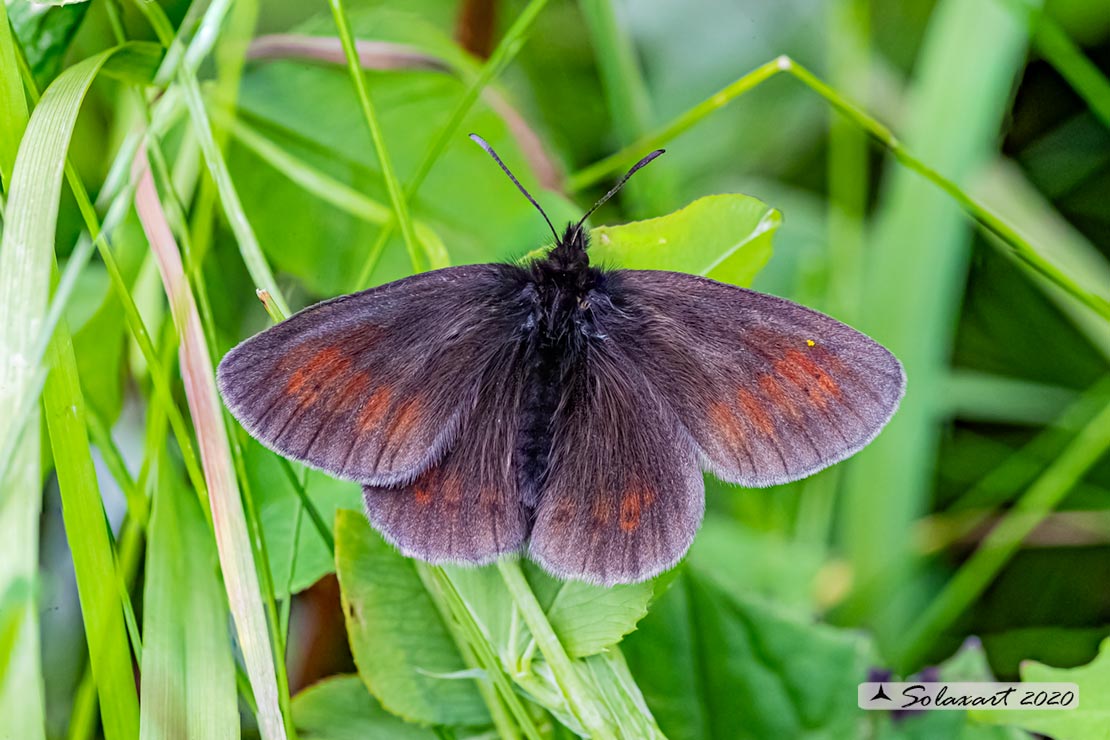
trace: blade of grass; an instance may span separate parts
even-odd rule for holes
[[[999,0],[1014,16],[1029,27],[1034,48],[1071,86],[1103,124],[1110,128],[1110,83],[1095,64],[1088,59],[1063,28],[1039,5],[1031,5],[1021,0]]]
[[[415,197],[426,177],[451,140],[458,131],[459,127],[485,87],[502,71],[516,55],[526,40],[532,25],[548,0],[532,0],[515,20],[477,75],[471,82],[452,112],[451,116],[425,154],[405,189],[404,197],[410,200]],[[357,288],[367,287],[377,258],[390,238],[395,223],[391,222],[384,226],[373,246],[355,284]]]
[[[582,0],[579,4],[596,58],[609,111],[618,141],[623,145],[636,141],[649,131],[652,124],[651,102],[627,27],[619,21],[612,0]],[[632,212],[637,215],[652,215],[668,211],[668,206],[673,205],[674,183],[667,168],[649,168],[627,184],[620,195],[632,205]]]
[[[0,418],[15,419],[22,402],[30,395],[39,363],[30,363],[45,319],[54,241],[66,152],[79,109],[92,80],[115,55],[132,51],[133,47],[116,47],[74,65],[58,77],[28,123],[13,170],[0,255]],[[5,487],[0,531],[10,550],[3,560],[0,590],[14,582],[34,577],[41,488],[38,454],[38,420],[26,425],[9,468],[0,472],[0,486]],[[42,683],[38,655],[37,616],[32,605],[20,627],[19,640],[0,691],[0,711],[16,725],[10,729],[21,737],[41,737],[43,732]],[[0,449],[7,447],[10,429],[0,434]],[[6,68],[5,74],[19,72]]]
[[[16,158],[17,150],[27,123],[28,113],[25,96],[18,69],[14,44],[5,4],[0,10],[0,184],[5,193],[10,192],[12,172]]]
[[[85,404],[78,377],[72,338],[64,320],[56,329],[48,357],[52,370],[43,393],[46,418],[62,502],[62,509],[67,541],[71,552],[92,672],[97,688],[104,735],[107,740],[135,738],[139,727],[139,709],[132,667],[132,659],[118,592],[118,575],[86,431]]]
[[[104,230],[100,226],[96,211],[76,170],[67,159],[63,159],[66,178],[90,236],[107,269],[112,286],[123,307],[126,321],[143,355],[143,359],[153,370],[160,366],[141,316],[123,278]],[[182,454],[191,480],[206,507],[204,480],[200,472],[192,442],[181,414],[172,401],[167,401],[171,427]],[[106,51],[94,58],[107,55],[102,65],[106,69],[111,69],[117,59],[122,60],[121,68],[134,70],[144,64],[148,67],[156,60],[151,55],[151,44],[132,42]],[[36,106],[39,102],[38,91],[18,44],[16,50],[22,78],[29,97]],[[151,372],[155,393],[167,399],[173,399],[168,383],[160,372]],[[126,205],[113,202],[109,214],[122,218]],[[0,444],[0,465],[4,462],[4,444]],[[64,306],[64,301],[58,304],[59,315]],[[140,79],[142,75],[133,75],[131,79]],[[0,466],[0,477],[5,474]],[[85,85],[82,94],[89,88]],[[71,74],[72,68],[64,74]],[[56,79],[53,88],[59,83]]]
[[[270,639],[277,682],[279,705],[287,734],[295,738],[285,662],[285,643],[275,599],[275,593],[266,545],[252,493],[245,471],[241,446],[235,436],[228,436],[234,467],[238,475],[249,533],[248,539],[253,549],[253,561],[258,565]],[[153,175],[159,180],[166,203],[170,204],[169,213],[175,215],[186,264],[187,284],[191,284],[209,356],[216,351],[214,322],[205,284],[197,255],[191,244],[191,236],[186,224],[184,200],[178,194],[174,180],[157,139],[152,137],[149,142],[148,150],[153,161]],[[158,200],[151,204],[152,212],[156,206],[162,215],[161,226],[168,226],[165,216],[167,211]],[[225,412],[225,424],[233,423]],[[197,172],[189,178],[195,185]],[[143,194],[153,195],[152,189]],[[246,20],[253,23],[253,15]],[[194,185],[187,185],[190,192]]]
[[[982,542],[977,550],[962,566],[906,633],[897,657],[897,664],[902,670],[917,665],[936,637],[978,598],[1019,548],[1023,540],[1054,510],[1083,475],[1110,450],[1110,402],[1091,420],[1030,486]]]
[[[420,271],[421,260],[417,251],[417,242],[407,203],[394,170],[391,158],[386,148],[376,113],[367,88],[364,74],[361,68],[349,20],[341,0],[329,0],[329,4],[347,58],[348,68],[373,144],[401,233],[402,237],[415,271]]]
[[[196,135],[199,141],[206,165],[219,193],[221,203],[235,237],[248,270],[257,287],[268,291],[275,302],[285,314],[291,311],[279,289],[243,208],[226,163],[213,134],[196,79],[190,73],[184,72],[178,78]]]
[[[162,210],[144,156],[137,164],[136,209],[157,259],[174,320],[182,340],[181,361],[187,396],[201,450],[201,459],[207,481],[218,553],[231,610],[258,711],[257,715],[262,736],[267,740],[287,737],[280,704],[272,649],[252,547],[231,457],[228,438],[203,329],[174,238]]]
[[[235,688],[235,663],[226,634],[226,609],[215,570],[216,560],[201,511],[180,487],[165,454],[161,452],[150,526],[144,594],[145,647],[142,662],[142,684],[141,729],[143,738],[196,738],[200,740],[234,739],[239,737],[239,720]]]

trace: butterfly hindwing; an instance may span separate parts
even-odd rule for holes
[[[853,454],[873,439],[894,413],[906,384],[902,366],[890,352],[863,334],[827,316],[785,300],[691,275],[660,271],[617,270],[609,274],[605,289],[613,308],[603,313],[601,329],[625,350],[660,394],[664,395],[697,446],[707,466],[718,478],[748,486],[768,486],[799,479]]]
[[[422,472],[413,482],[397,487],[363,486],[364,501],[369,521],[404,554],[433,562],[487,563],[503,553],[519,550],[526,536],[526,516],[511,459],[517,433],[521,391],[518,351],[509,351],[488,367],[474,411],[462,426],[450,453],[439,463]]]
[[[472,265],[433,271],[312,306],[235,347],[220,363],[217,379],[227,406],[248,431],[271,449],[340,477],[374,485],[392,485],[409,481],[441,458],[475,405],[486,367],[505,352],[528,310],[519,300],[519,270],[505,265]]]
[[[643,580],[669,567],[682,557],[692,541],[704,511],[704,489],[694,447],[672,411],[618,345],[607,339],[591,338],[564,376],[563,397],[553,420],[550,463],[540,491],[531,534],[530,555],[552,574],[608,585]]]

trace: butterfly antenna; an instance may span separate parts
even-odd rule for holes
[[[660,148],[652,152],[644,157],[631,168],[618,182],[613,188],[590,208],[577,224],[579,228],[595,211],[617,193],[636,172],[662,154],[666,151]]]
[[[476,134],[472,133],[468,136],[489,154],[532,205],[539,211],[548,225],[557,243],[561,240],[553,225],[547,215],[539,204],[521,184],[489,144],[481,137]]]

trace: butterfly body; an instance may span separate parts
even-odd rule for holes
[[[704,513],[703,471],[745,486],[768,486],[805,477],[852,454],[872,440],[894,413],[906,382],[900,363],[880,344],[829,317],[785,300],[688,274],[649,270],[602,270],[590,265],[582,223],[570,225],[545,257],[526,265],[484,264],[441,269],[312,306],[237,346],[219,363],[218,380],[226,405],[249,432],[272,450],[362,485],[366,513],[372,524],[405,554],[434,562],[486,563],[506,553],[525,551],[552,574],[610,585],[646,579],[673,565],[687,552]]]

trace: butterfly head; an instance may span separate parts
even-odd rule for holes
[[[556,241],[556,245],[549,255],[547,260],[583,268],[589,267],[586,252],[588,245],[588,236],[584,228],[584,224],[592,214],[618,192],[623,187],[630,177],[665,151],[661,149],[653,151],[640,160],[600,199],[587,211],[577,223],[568,223],[562,238],[558,234],[551,221],[540,205],[520,183],[488,143],[478,135],[471,133],[470,137],[490,155],[520,191],[539,212],[547,223]]]

